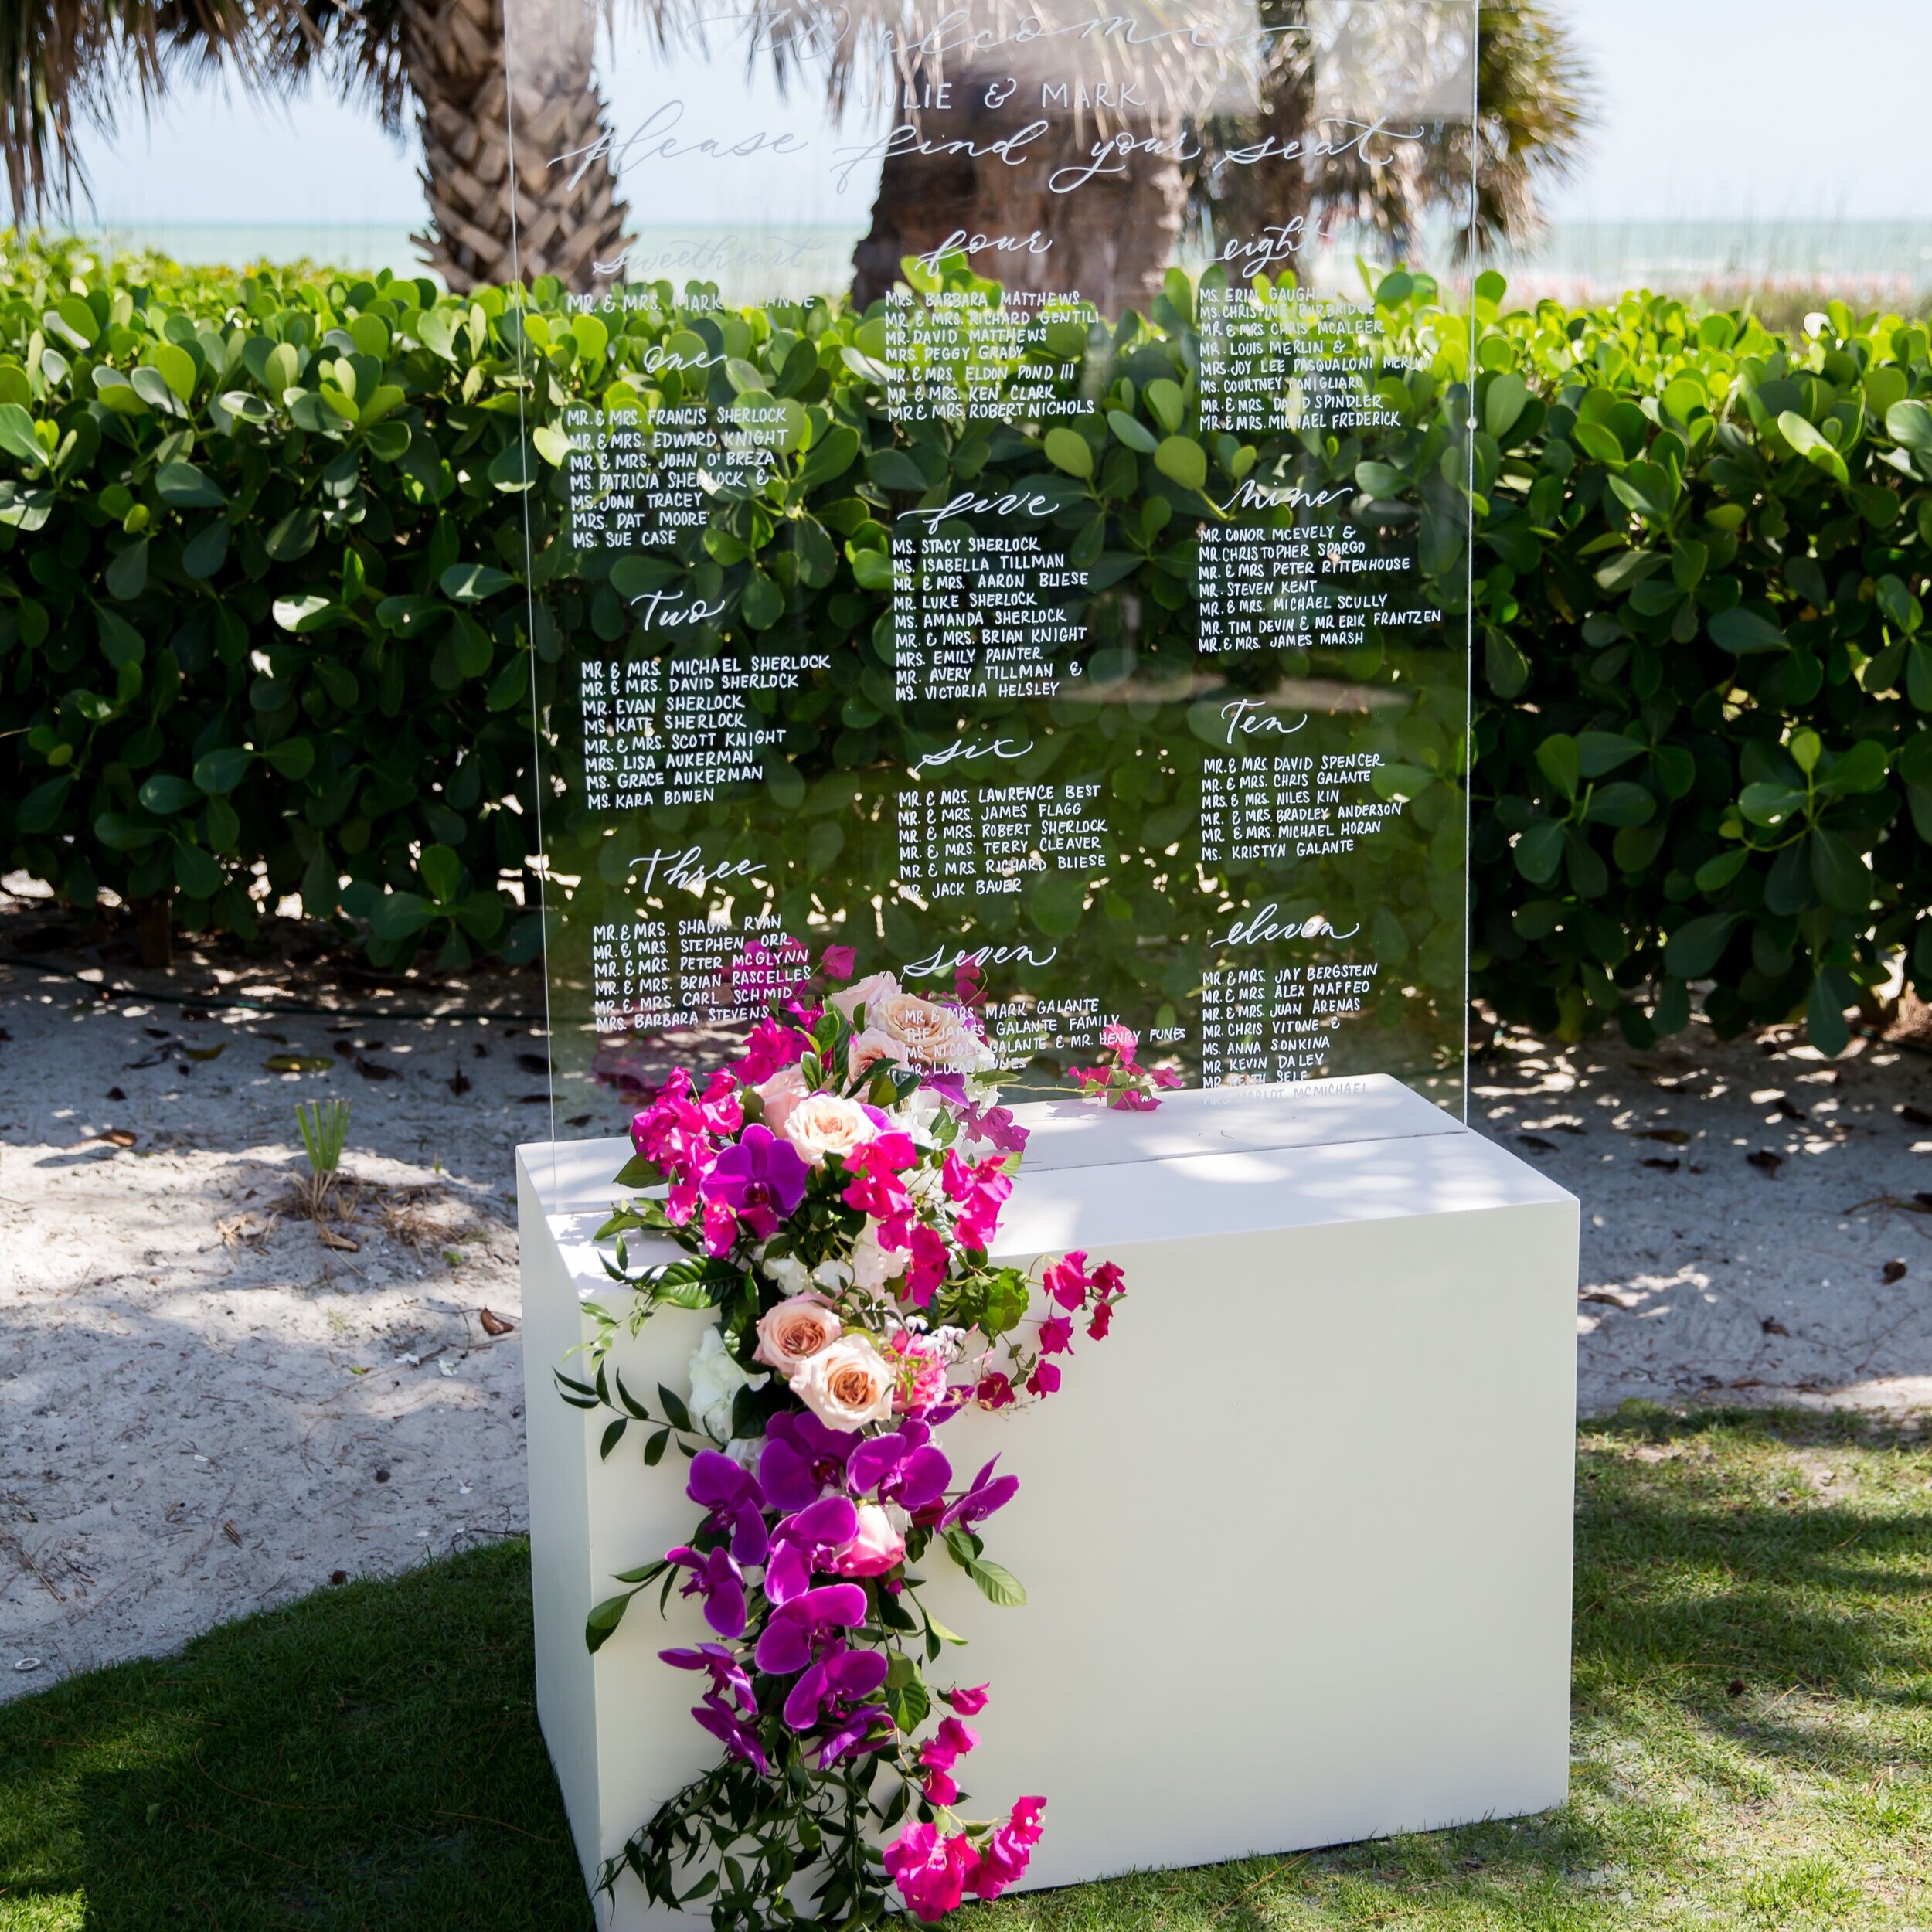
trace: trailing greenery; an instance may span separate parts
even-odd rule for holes
[[[1927,1667],[1932,1643],[1927,1444],[1841,1417],[1719,1413],[1682,1417],[1635,1406],[1580,1431],[1572,1798],[1534,1818],[1005,1899],[971,1921],[1017,1932],[1237,1932],[1403,1926],[1424,1932],[1621,1932],[1695,1924],[1727,1932],[1920,1925],[1932,1818]],[[353,1583],[211,1632],[178,1655],[90,1673],[0,1708],[0,1932],[408,1929],[410,1932],[568,1932],[590,1921],[534,1715],[526,1550],[509,1543],[386,1581]]]
[[[890,869],[886,787],[930,736],[894,692],[886,530],[896,511],[1020,484],[1056,492],[1057,539],[1090,573],[1094,685],[1191,665],[1195,532],[1244,475],[1348,481],[1393,529],[1420,495],[1423,573],[1453,604],[1454,416],[1473,404],[1478,483],[1475,983],[1508,1015],[1574,1034],[1613,1014],[1637,1041],[1682,1025],[1696,979],[1721,1029],[1802,1013],[1828,1048],[1899,948],[1930,993],[1932,657],[1920,600],[1932,532],[1932,366],[1923,328],[1832,308],[1814,336],[1775,337],[1752,319],[1634,295],[1607,309],[1508,311],[1499,277],[1480,283],[1476,379],[1427,281],[1394,277],[1379,290],[1386,325],[1427,352],[1378,389],[1400,427],[1338,440],[1199,435],[1192,288],[1177,275],[1146,317],[1052,349],[1082,363],[1097,407],[1042,427],[887,421],[879,321],[822,304],[731,313],[655,291],[628,310],[586,315],[540,282],[526,321],[497,290],[459,301],[424,281],[271,270],[240,277],[126,260],[109,272],[68,244],[10,253],[0,301],[0,728],[12,749],[3,855],[87,905],[99,888],[247,934],[262,894],[294,893],[386,965],[536,947],[521,889],[536,823],[530,709],[553,696],[563,639],[618,641],[631,600],[674,584],[724,604],[708,647],[749,650],[775,631],[829,651],[829,668],[786,703],[760,802],[800,880]],[[793,411],[767,488],[718,492],[706,526],[629,556],[571,552],[563,532],[566,409],[702,399],[726,413],[745,397]],[[1157,855],[1189,821],[1206,739],[1106,706],[1106,779],[1142,855],[1088,910],[1124,942],[1080,949],[1089,992],[1199,980],[1198,948],[1147,947],[1172,921]],[[1325,906],[1353,895],[1377,917],[1376,951],[1445,995],[1455,910],[1430,903],[1420,865],[1364,869],[1384,834],[1324,879]],[[1406,774],[1405,853],[1451,835],[1459,819],[1460,730],[1447,691],[1433,692],[1379,751]],[[1069,873],[1032,881],[1026,916],[1063,937],[1083,917]],[[723,842],[736,805],[658,809],[667,831]],[[974,906],[975,932],[1000,940],[1019,912],[1012,902]],[[1230,904],[1281,889],[1230,867]],[[1277,676],[1282,653],[1228,679]],[[581,890],[602,889],[587,842]]]

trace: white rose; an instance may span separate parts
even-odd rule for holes
[[[843,1430],[857,1430],[867,1423],[889,1420],[892,1415],[895,1383],[893,1372],[871,1342],[860,1336],[839,1339],[802,1362],[791,1379],[791,1389],[827,1427]]]
[[[899,994],[901,989],[895,976],[888,971],[872,974],[828,996],[828,1003],[849,1021],[862,1005],[868,1009],[869,1024],[875,1022],[870,1009],[879,1000]]]
[[[725,1444],[730,1437],[733,1408],[740,1388],[760,1389],[769,1381],[767,1375],[750,1376],[726,1351],[720,1331],[714,1328],[707,1330],[688,1365],[690,1387],[689,1409],[693,1421],[715,1441]]]
[[[875,1138],[879,1131],[870,1117],[857,1102],[833,1094],[818,1091],[802,1100],[787,1113],[781,1131],[812,1166],[821,1166],[828,1155],[849,1155],[862,1144]]]
[[[828,1259],[812,1271],[810,1279],[815,1285],[835,1296],[851,1285],[853,1277],[852,1268],[845,1263],[835,1259]]]

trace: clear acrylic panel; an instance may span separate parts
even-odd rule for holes
[[[733,1057],[748,1022],[835,943],[913,992],[971,998],[1022,1094],[1066,1092],[1111,1020],[1138,1033],[1142,1058],[1209,1087],[1385,1071],[1459,1114],[1464,1083],[1470,617],[1469,260],[1477,164],[1473,0],[1276,0],[1240,5],[679,5],[610,13],[577,0],[505,0],[531,471],[527,503],[556,1134],[611,1132],[670,1067]]]

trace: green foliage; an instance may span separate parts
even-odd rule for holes
[[[1801,1015],[1828,1052],[1846,1043],[1845,1012],[1902,950],[1920,990],[1931,987],[1932,655],[1920,603],[1932,546],[1932,370],[1924,327],[1830,306],[1808,336],[1774,337],[1746,315],[1698,315],[1668,298],[1632,295],[1604,311],[1500,311],[1500,280],[1486,277],[1479,345],[1479,489],[1486,498],[1477,558],[1479,672],[1488,689],[1478,719],[1475,835],[1476,982],[1507,1015],[1573,1036],[1613,1014],[1636,1045],[1685,1024],[1689,980],[1714,980],[1705,1007],[1720,1032]]]
[[[1021,484],[1055,494],[1056,539],[1090,573],[1090,705],[1058,704],[1019,782],[1094,756],[1137,862],[1087,904],[1070,874],[966,909],[971,944],[1080,934],[1083,991],[1128,1007],[1199,982],[1199,935],[1177,934],[1161,853],[1186,826],[1208,741],[1180,710],[1101,699],[1131,675],[1141,690],[1190,665],[1196,530],[1244,478],[1352,481],[1371,508],[1423,495],[1423,572],[1452,610],[1458,506],[1434,499],[1460,348],[1428,335],[1430,287],[1394,277],[1380,291],[1388,325],[1437,346],[1378,389],[1400,430],[1261,447],[1198,432],[1192,291],[1182,277],[1141,316],[1053,350],[1080,363],[1094,406],[1046,428],[886,419],[883,323],[822,302],[730,312],[653,285],[625,309],[580,314],[546,281],[522,315],[498,290],[461,301],[422,281],[270,270],[238,276],[135,260],[107,270],[66,244],[12,251],[0,277],[0,726],[16,762],[0,813],[4,855],[78,902],[171,896],[183,921],[251,934],[261,901],[293,893],[384,966],[533,951],[539,936],[522,890],[536,820],[531,709],[549,705],[563,652],[624,639],[630,600],[675,584],[724,607],[702,649],[749,650],[781,624],[831,665],[787,703],[761,800],[656,809],[653,828],[728,863],[733,838],[777,841],[797,888],[778,913],[798,924],[821,881],[892,872],[889,786],[934,743],[930,721],[895,698],[887,532],[896,513]],[[1510,1015],[1572,1036],[1614,1015],[1638,1043],[1682,1026],[1696,978],[1720,1028],[1804,1015],[1821,1045],[1843,1044],[1843,1012],[1900,950],[1931,994],[1932,652],[1921,604],[1932,517],[1932,367],[1924,329],[1833,306],[1811,336],[1646,295],[1599,311],[1508,311],[1495,275],[1479,285],[1475,985]],[[787,424],[766,486],[716,491],[707,524],[648,552],[576,553],[563,529],[564,410],[704,400],[721,410],[777,405]],[[1361,904],[1381,955],[1445,999],[1455,908],[1430,902],[1421,859],[1459,823],[1461,733],[1445,692],[1425,696],[1382,754],[1406,804],[1400,876],[1349,855],[1310,897],[1342,922]],[[587,913],[610,889],[592,824],[553,813],[553,842],[577,843]],[[1283,897],[1281,879],[1228,867],[1215,917]],[[905,957],[957,932],[889,908],[887,940]],[[556,756],[567,781],[583,754],[565,721]],[[1257,653],[1256,679],[1296,668]]]
[[[297,1104],[295,1110],[300,1133],[312,1175],[318,1180],[338,1171],[345,1142],[352,1104],[345,1099],[334,1098]]]

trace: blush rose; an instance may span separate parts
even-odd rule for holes
[[[838,1339],[843,1328],[840,1319],[821,1296],[809,1293],[793,1296],[764,1313],[757,1324],[758,1342],[753,1359],[773,1369],[783,1379],[791,1380],[803,1362]]]

